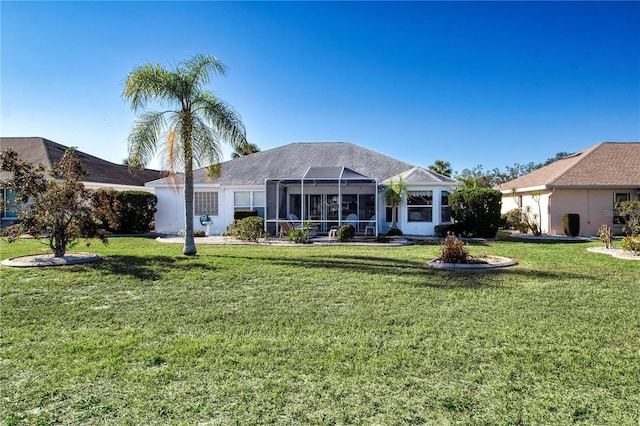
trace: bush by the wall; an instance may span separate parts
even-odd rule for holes
[[[461,228],[459,224],[455,223],[447,224],[436,225],[434,228],[434,233],[436,237],[443,238],[447,237],[447,235],[451,233],[456,234],[461,234]]]
[[[98,217],[102,227],[108,231],[120,233],[143,233],[148,231],[153,220],[156,210],[157,198],[154,194],[143,191],[120,191],[102,189],[94,192],[92,197],[92,201],[99,212]]]
[[[355,229],[352,225],[348,224],[344,224],[339,227],[336,232],[336,237],[339,241],[343,242],[352,240],[354,238],[355,234]]]
[[[564,213],[563,216],[563,227],[565,235],[574,237],[579,235],[580,229],[580,218],[579,214],[575,213]]]
[[[502,195],[500,191],[487,188],[475,188],[458,190],[449,196],[449,204],[452,216],[460,226],[463,235],[473,237],[493,238],[496,236],[500,222],[500,212]]]
[[[505,215],[506,224],[509,229],[515,229],[513,230],[519,229],[521,223],[523,219],[523,213],[521,208],[515,208],[508,211]]]
[[[256,242],[261,238],[267,237],[269,234],[264,231],[264,222],[262,218],[258,216],[251,216],[238,220],[236,220],[232,226],[227,230],[227,234],[242,241],[247,241]]]
[[[119,232],[124,233],[143,233],[148,231],[153,220],[156,211],[157,199],[156,195],[145,191],[123,191],[117,193],[117,200],[119,204]]]
[[[234,220],[239,220],[243,219],[247,217],[251,217],[258,216],[258,211],[256,210],[238,210],[234,211]]]

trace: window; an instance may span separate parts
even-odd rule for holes
[[[265,191],[235,191],[234,194],[234,211],[241,210],[256,210],[259,216],[264,218],[265,206]]]
[[[12,192],[7,189],[2,188],[0,191],[0,205],[2,208],[2,217],[9,218],[17,218],[18,214],[18,206],[15,201],[16,196],[17,198],[17,193]]]
[[[451,219],[450,208],[448,204],[448,200],[450,193],[451,192],[446,191],[442,191],[441,194],[441,222],[451,222]]]
[[[194,214],[197,216],[207,215],[212,216],[218,216],[218,192],[194,192]]]
[[[618,214],[618,204],[624,202],[631,201],[631,193],[615,193],[614,196],[613,209],[614,213],[613,222],[615,224],[626,224],[626,218]]]
[[[410,191],[407,198],[408,212],[408,222],[432,222],[432,215],[433,193],[432,191]]]

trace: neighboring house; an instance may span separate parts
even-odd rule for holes
[[[206,229],[200,222],[200,216],[210,216],[210,232],[221,235],[234,220],[234,211],[252,209],[265,219],[266,230],[272,235],[279,235],[280,223],[311,221],[321,234],[327,234],[331,228],[347,222],[355,226],[357,234],[377,234],[388,230],[391,220],[391,209],[385,207],[383,199],[384,184],[402,177],[407,184],[409,196],[398,210],[398,227],[407,235],[433,235],[435,225],[451,222],[447,200],[459,183],[455,180],[350,143],[332,142],[326,143],[295,143],[245,156],[222,163],[219,177],[208,181],[205,169],[194,171],[194,229]],[[157,232],[175,233],[184,227],[183,175],[166,178],[147,183],[147,187],[153,188],[158,199],[155,223]]]
[[[503,214],[514,208],[529,206],[532,213],[541,212],[541,232],[553,235],[563,235],[563,213],[578,213],[580,217],[580,235],[587,236],[595,235],[599,227],[604,224],[612,227],[615,233],[621,232],[622,220],[616,213],[616,204],[623,201],[640,200],[640,142],[604,142],[538,169],[526,175],[505,183],[496,187],[503,193],[502,210]],[[516,188],[516,195],[512,197],[512,188]]]
[[[90,189],[107,188],[118,190],[137,190],[152,191],[143,185],[146,183],[164,176],[160,171],[147,169],[141,170],[132,175],[126,166],[112,163],[90,155],[80,151],[76,151],[84,169],[88,174],[83,180],[85,187]],[[44,165],[46,170],[50,170],[53,164],[59,162],[68,147],[62,145],[40,137],[0,137],[0,151],[12,148],[18,153],[23,160],[33,163],[40,163]],[[0,199],[8,201],[7,206],[3,203],[0,207],[2,211],[2,225],[17,219],[17,210],[13,202],[15,195],[4,188],[0,188]]]

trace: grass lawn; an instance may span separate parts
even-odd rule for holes
[[[77,247],[106,256],[103,262],[60,268],[36,269],[0,269],[0,421],[12,424],[296,424],[478,424],[485,425],[556,424],[638,425],[640,421],[640,263],[585,251],[590,244],[545,244],[498,242],[471,246],[471,252],[509,256],[521,262],[515,268],[486,272],[431,270],[425,262],[439,254],[438,246],[384,247],[318,247],[200,246],[197,258],[184,258],[179,245],[163,245],[147,239],[113,238],[108,246]],[[10,245],[0,241],[0,258],[40,252],[45,247],[34,241],[20,241]]]

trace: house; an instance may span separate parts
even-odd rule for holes
[[[153,191],[143,185],[147,182],[164,176],[160,171],[147,169],[141,170],[134,174],[130,173],[127,166],[109,162],[80,151],[76,151],[84,169],[88,174],[83,181],[84,186],[89,189],[108,188],[119,190],[136,190]],[[11,148],[17,152],[23,160],[33,163],[40,163],[44,165],[46,170],[50,170],[53,164],[59,162],[68,147],[41,137],[0,137],[0,150],[4,151]],[[2,225],[11,222],[17,218],[16,206],[12,202],[16,195],[3,188],[0,188],[1,199],[9,202],[2,206]]]
[[[194,171],[194,229],[207,229],[200,221],[201,216],[208,216],[210,223],[208,228],[212,234],[222,234],[234,220],[234,211],[252,209],[265,219],[265,228],[272,235],[279,235],[280,223],[311,221],[321,234],[328,234],[331,229],[345,223],[352,224],[360,235],[370,231],[371,235],[386,232],[391,224],[391,209],[384,206],[383,193],[385,184],[403,178],[410,194],[398,211],[398,227],[407,235],[433,235],[435,225],[451,222],[447,197],[459,186],[456,180],[395,159],[351,143],[341,142],[319,143],[294,143],[231,160],[221,164],[219,177],[208,181],[205,169]],[[183,175],[174,178],[164,178],[150,182],[145,185],[154,189],[158,202],[155,223],[157,232],[174,233],[184,228]]]
[[[580,215],[580,235],[587,236],[595,235],[599,227],[604,224],[612,227],[614,232],[619,233],[622,229],[622,218],[616,215],[616,204],[623,201],[640,200],[640,142],[603,142],[496,187],[503,193],[502,212],[504,213],[519,206],[523,208],[529,207],[532,213],[540,215],[542,232],[554,235],[563,235],[563,213],[576,213]]]

